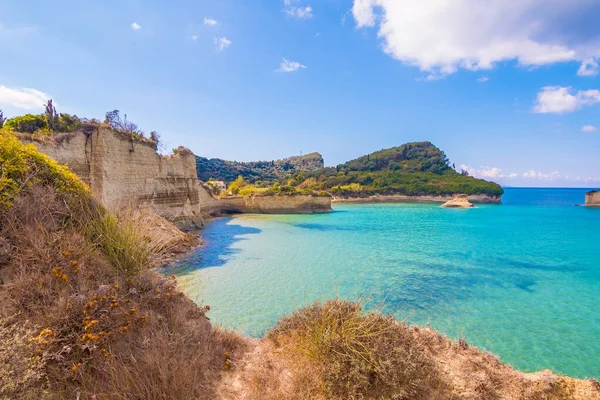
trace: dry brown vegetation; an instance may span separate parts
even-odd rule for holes
[[[10,209],[0,212],[0,238],[11,245],[10,257],[5,257],[2,268],[11,270],[9,278],[0,290],[5,294],[0,311],[11,321],[0,324],[0,339],[6,351],[0,352],[0,365],[11,366],[0,370],[0,398],[93,398],[162,399],[190,399],[213,398],[216,385],[228,359],[234,359],[246,344],[241,337],[212,327],[205,316],[207,308],[200,308],[176,289],[175,282],[143,267],[149,265],[150,245],[131,228],[116,222],[106,222],[107,214],[99,221],[93,212],[102,213],[91,202],[86,209],[48,187],[33,186],[24,194],[15,199]],[[109,250],[107,242],[115,248]]]
[[[224,399],[393,399],[484,400],[507,399],[513,400],[551,400],[568,399],[587,400],[600,399],[600,386],[595,380],[579,380],[557,376],[548,371],[532,374],[522,373],[503,363],[495,356],[469,346],[463,341],[455,343],[431,329],[412,327],[376,312],[367,314],[363,313],[359,304],[335,300],[322,303],[316,303],[285,318],[260,342],[256,343],[234,373],[223,380],[219,394]]]

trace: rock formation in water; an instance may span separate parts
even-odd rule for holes
[[[586,206],[595,207],[600,207],[600,190],[596,190],[586,193],[586,200],[585,204]]]
[[[441,206],[441,207],[446,208],[470,208],[474,207],[472,203],[469,200],[467,195],[458,195],[453,199],[448,201]]]

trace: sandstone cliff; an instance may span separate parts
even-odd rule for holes
[[[585,205],[588,206],[596,207],[600,207],[600,190],[594,190],[596,191],[591,191],[587,193],[586,194],[586,201]]]
[[[54,134],[52,139],[42,143],[33,142],[38,149],[60,163],[65,164],[89,185],[96,198],[109,208],[120,208],[124,206],[132,206],[151,209],[161,216],[175,223],[183,229],[197,228],[202,226],[204,217],[215,211],[217,202],[196,178],[195,155],[185,153],[164,157],[158,154],[154,143],[129,137],[115,132],[106,126],[101,125],[88,132]],[[27,141],[27,136],[21,136],[22,141]]]
[[[254,196],[242,197],[238,196],[219,199],[219,207],[222,213],[250,213],[273,214],[306,214],[331,212],[331,197],[322,197],[307,195],[294,195],[290,196],[284,195],[277,195],[273,196]]]

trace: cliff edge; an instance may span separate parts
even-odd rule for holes
[[[205,217],[213,212],[216,206],[216,201],[197,180],[195,166],[195,157],[192,153],[182,152],[169,156],[162,156],[157,153],[155,143],[114,132],[108,125],[100,125],[86,132],[57,133],[43,142],[32,141],[29,135],[19,135],[22,142],[34,144],[38,150],[60,163],[66,165],[90,187],[96,199],[106,206],[115,209],[130,207],[150,209],[183,229],[199,228],[203,226]]]

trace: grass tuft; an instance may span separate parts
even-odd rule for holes
[[[407,326],[379,313],[363,313],[361,305],[336,299],[323,303],[317,302],[281,320],[266,337],[271,340],[286,354],[292,359],[296,369],[300,368],[311,376],[301,376],[296,384],[305,386],[308,381],[316,383],[312,391],[313,396],[335,399],[368,398],[425,399],[430,393],[430,388],[443,386],[428,354],[415,345],[414,338]]]

